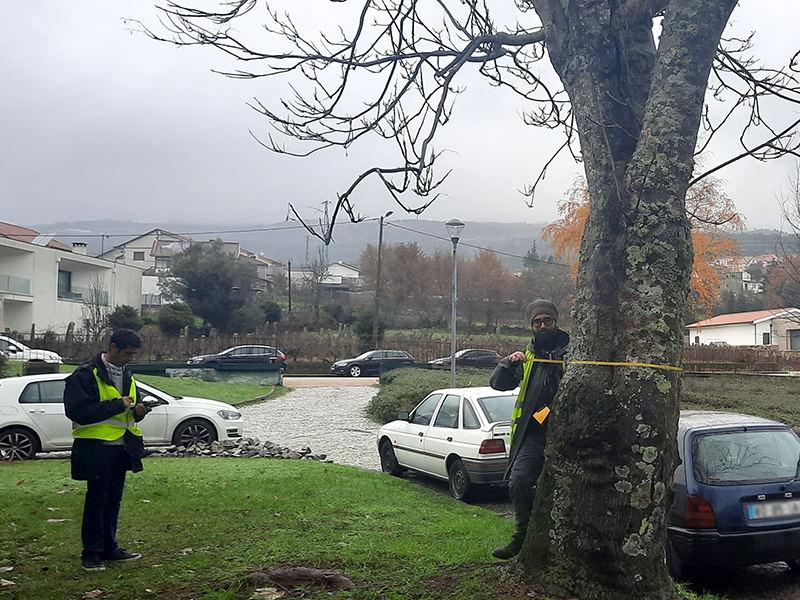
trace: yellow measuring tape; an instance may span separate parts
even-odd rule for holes
[[[659,365],[646,363],[618,362],[596,361],[574,360],[569,361],[548,359],[533,358],[531,359],[526,359],[526,362],[537,362],[561,364],[562,366],[566,366],[568,364],[578,364],[602,366],[618,366],[639,367],[678,371],[683,371],[683,368],[674,366]]]

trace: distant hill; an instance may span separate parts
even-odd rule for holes
[[[154,223],[106,220],[28,224],[41,233],[52,234],[63,243],[84,242],[90,255],[95,256],[157,227],[201,241],[219,237],[225,240],[238,242],[245,248],[285,263],[289,260],[298,265],[318,258],[321,242],[312,236],[298,222],[284,222],[265,225],[254,224],[250,227],[232,230],[205,224],[186,222]],[[535,240],[539,255],[543,257],[551,253],[550,245],[541,241],[541,230],[546,224],[479,222],[468,222],[462,235],[459,252],[467,256],[479,251],[476,247],[489,248],[505,254],[499,256],[508,268],[517,269],[521,267],[521,259],[531,248]],[[443,222],[417,219],[392,219],[385,222],[383,243],[416,242],[426,254],[432,254],[436,248],[448,249],[452,248]],[[343,221],[334,227],[334,239],[328,249],[328,260],[357,264],[361,253],[369,243],[377,246],[379,226],[377,220],[354,224]]]
[[[743,256],[757,256],[767,254],[774,254],[779,255],[796,253],[800,252],[800,244],[795,236],[790,234],[783,234],[777,230],[755,230],[751,231],[739,232],[731,235],[739,245],[741,252]]]

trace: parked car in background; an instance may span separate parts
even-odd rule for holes
[[[72,445],[72,422],[65,416],[63,396],[67,373],[26,376],[0,379],[0,460],[30,459],[38,452],[69,450]],[[154,408],[139,424],[146,444],[154,446],[175,444],[187,446],[193,443],[242,438],[243,420],[237,409],[229,404],[209,399],[173,396],[151,385],[137,381],[137,402],[146,402]]]
[[[456,352],[455,357],[457,366],[463,366],[479,368],[494,368],[498,363],[501,357],[496,351],[485,349],[463,349]],[[429,364],[436,366],[445,366],[449,367],[451,364],[451,356],[431,360]]]
[[[253,366],[269,364],[279,364],[283,373],[287,368],[286,356],[281,351],[274,347],[261,345],[244,345],[230,348],[219,353],[192,357],[188,360],[186,364],[197,365],[222,366],[226,365],[237,366]]]
[[[335,375],[357,377],[369,375],[378,375],[380,372],[381,364],[398,366],[413,364],[415,361],[414,357],[407,352],[396,350],[372,350],[364,353],[355,358],[342,360],[335,362],[331,365],[331,373]]]
[[[399,413],[398,419],[381,427],[376,438],[383,472],[398,476],[408,469],[448,481],[451,494],[455,499],[468,500],[478,486],[503,483],[508,457],[511,417],[518,390],[500,392],[488,387],[442,389],[432,392],[418,404],[411,413]]]
[[[63,361],[61,356],[54,352],[40,349],[32,349],[26,345],[5,335],[0,335],[0,353],[4,354],[9,360],[20,360],[29,362],[38,361],[61,364]]]
[[[684,580],[710,567],[755,564],[784,561],[793,569],[800,570],[800,438],[789,426],[772,420],[742,414],[708,411],[683,411],[679,419],[678,448],[681,461],[675,472],[672,486],[674,498],[667,515],[667,563],[673,578]]]

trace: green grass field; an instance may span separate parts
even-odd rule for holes
[[[124,548],[144,554],[142,560],[110,566],[103,572],[84,572],[79,562],[81,509],[85,484],[70,480],[68,460],[44,460],[0,465],[0,567],[14,567],[1,575],[16,585],[1,588],[0,596],[49,600],[81,597],[84,592],[100,588],[104,598],[218,599],[251,597],[246,572],[263,567],[298,566],[340,570],[357,582],[355,590],[329,595],[323,590],[308,590],[305,598],[489,598],[501,576],[487,559],[491,548],[509,537],[513,524],[492,512],[473,507],[409,482],[378,473],[318,462],[259,459],[180,459],[146,458],[145,472],[129,475],[118,536]],[[504,599],[525,598],[524,593],[510,582]]]

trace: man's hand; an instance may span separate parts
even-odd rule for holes
[[[144,417],[147,413],[151,412],[152,408],[147,406],[143,404],[135,404],[133,408],[134,412],[137,417]]]
[[[126,409],[131,407],[132,406],[134,402],[134,398],[130,396],[124,396],[121,398],[123,401]]]
[[[517,351],[509,355],[508,359],[511,364],[514,364],[520,362],[526,362],[526,357],[525,352]]]

